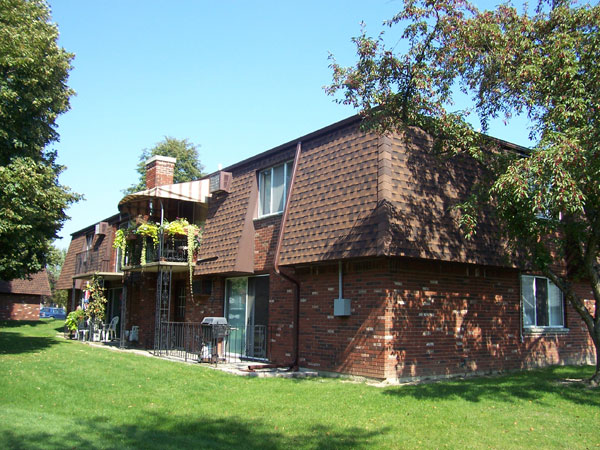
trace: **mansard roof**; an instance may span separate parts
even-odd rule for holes
[[[432,140],[421,130],[410,130],[403,136],[396,134],[380,135],[362,130],[360,117],[356,116],[327,127],[224,169],[232,173],[231,193],[215,195],[209,202],[209,211],[200,252],[203,263],[199,264],[197,273],[253,273],[254,222],[256,218],[258,196],[257,173],[262,169],[293,158],[296,145],[300,143],[301,151],[280,247],[280,265],[299,265],[343,259],[383,256],[401,256],[492,265],[514,265],[507,261],[499,238],[497,225],[489,211],[484,217],[475,237],[466,241],[458,226],[453,206],[467,198],[482,169],[465,154],[441,160],[431,153]]]

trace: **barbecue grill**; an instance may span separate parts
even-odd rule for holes
[[[225,317],[206,317],[201,321],[202,335],[202,345],[199,357],[199,359],[204,361],[209,360],[214,363],[217,363],[220,357],[219,350],[223,353],[224,345],[224,341],[229,335],[231,328]]]

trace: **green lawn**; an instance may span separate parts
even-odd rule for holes
[[[559,367],[507,376],[462,380],[414,386],[382,388],[330,379],[289,380],[237,377],[195,365],[189,365],[94,347],[56,337],[62,321],[0,322],[0,448],[53,449],[140,448],[144,449],[227,448],[261,449],[280,448],[563,448],[600,448],[600,392],[579,385],[559,384],[560,379],[590,377],[592,368]]]

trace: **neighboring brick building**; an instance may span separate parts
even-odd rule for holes
[[[593,347],[582,322],[547,279],[526,274],[501,244],[493,217],[485,216],[474,239],[464,240],[451,207],[468,195],[480,172],[466,155],[440,161],[427,151],[432,142],[424,133],[414,129],[403,138],[397,135],[382,136],[361,131],[359,117],[352,117],[246,160],[195,182],[172,184],[173,160],[157,157],[148,162],[147,190],[127,196],[119,203],[120,215],[114,217],[113,229],[132,221],[183,218],[205,225],[193,275],[194,295],[190,297],[187,263],[171,256],[187,246],[174,243],[169,251],[143,265],[135,263],[131,252],[123,274],[109,269],[108,286],[121,290],[123,329],[138,326],[141,345],[160,347],[163,337],[155,332],[161,324],[198,322],[207,316],[225,316],[235,329],[230,338],[242,356],[264,358],[272,362],[378,378],[401,379],[499,371],[547,364],[593,362]],[[84,231],[74,234],[72,247],[81,248]],[[73,275],[66,262],[61,279],[72,283]],[[524,150],[506,143],[510,152]],[[111,261],[118,259],[114,250]]]
[[[44,270],[32,275],[30,279],[18,279],[7,282],[5,281],[0,281],[0,320],[39,320],[40,304],[45,298],[51,295],[47,272]]]

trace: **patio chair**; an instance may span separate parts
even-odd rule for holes
[[[89,334],[89,328],[88,330],[87,320],[83,320],[78,323],[78,326],[76,332],[76,339],[86,341]]]
[[[130,342],[134,341],[137,342],[139,338],[139,326],[132,326],[129,336],[129,340]]]
[[[101,340],[103,333],[103,323],[101,322],[97,322],[93,321],[92,324],[92,340],[93,342],[97,342]]]
[[[106,341],[111,341],[115,339],[116,339],[116,328],[119,320],[119,316],[114,316],[110,322],[110,323],[106,329],[104,337]]]

